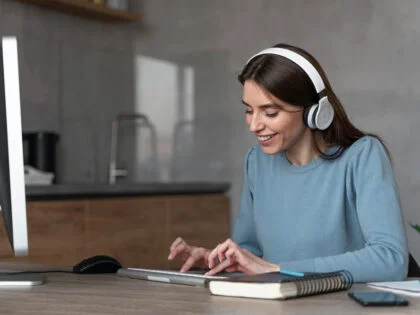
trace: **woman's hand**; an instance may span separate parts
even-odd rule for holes
[[[172,260],[179,255],[180,255],[184,262],[184,263],[180,270],[182,272],[186,272],[192,267],[196,267],[204,269],[208,268],[208,257],[211,251],[202,247],[198,247],[189,245],[179,236],[172,244],[170,247],[170,253],[167,260]]]
[[[249,274],[254,274],[281,270],[278,264],[273,264],[253,254],[247,250],[240,247],[230,239],[227,239],[226,241],[220,244],[212,251],[208,257],[208,268],[213,268],[204,275],[213,275],[223,270],[230,272],[240,271]]]

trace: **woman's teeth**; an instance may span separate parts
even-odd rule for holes
[[[274,135],[269,135],[271,136],[258,136],[258,140],[261,141],[266,141],[272,138]]]

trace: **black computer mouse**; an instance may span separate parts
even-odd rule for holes
[[[115,273],[122,267],[121,263],[114,258],[109,256],[103,255],[96,255],[98,256],[93,256],[86,259],[77,264],[73,268],[73,272],[81,274],[92,274],[111,273]]]

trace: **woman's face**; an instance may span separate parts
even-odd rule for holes
[[[248,80],[244,82],[243,97],[242,101],[246,107],[246,120],[250,130],[255,134],[264,152],[268,154],[275,154],[284,151],[291,150],[295,146],[302,144],[302,137],[307,128],[302,119],[303,112],[303,108],[294,106],[284,102],[270,94],[258,85],[253,80]]]

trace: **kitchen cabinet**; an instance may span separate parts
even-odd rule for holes
[[[0,224],[0,260],[65,265],[73,265],[90,256],[103,254],[115,257],[126,267],[135,267],[163,269],[175,269],[181,266],[181,261],[167,262],[169,246],[178,235],[184,238],[190,243],[212,248],[229,236],[229,198],[223,193],[209,194],[142,196],[131,196],[66,200],[36,200],[27,202],[27,210],[29,249],[29,257],[15,258],[8,242],[2,217]]]

